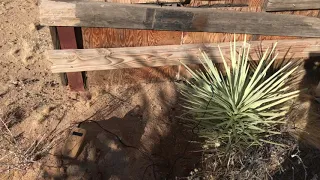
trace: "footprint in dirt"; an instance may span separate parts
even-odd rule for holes
[[[25,41],[21,42],[22,48],[14,48],[8,53],[11,55],[17,60],[22,62],[23,64],[28,65],[33,64],[34,62],[33,54],[35,53],[34,50],[35,49],[31,46]]]

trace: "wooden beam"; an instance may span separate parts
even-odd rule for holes
[[[180,65],[182,62],[186,64],[200,64],[199,58],[201,58],[199,48],[205,51],[212,60],[216,63],[221,63],[222,61],[218,48],[218,44],[193,44],[189,45],[179,45],[157,46],[142,47],[120,48],[89,49],[77,50],[52,50],[48,51],[48,58],[53,64],[51,68],[53,73],[66,72],[105,70],[127,68],[156,67],[167,65]],[[297,58],[305,58],[309,57],[310,53],[320,52],[320,39],[298,39],[296,40],[282,40],[278,41],[278,45],[276,51],[279,53],[278,58],[283,58],[286,54],[288,59],[292,57]],[[251,42],[251,55],[254,61],[258,59],[258,53],[259,49],[265,50],[267,48],[272,46],[276,41],[271,40],[267,41],[255,41]],[[223,43],[219,45],[224,55],[228,58],[230,43]]]
[[[320,0],[268,0],[266,11],[282,11],[299,10],[307,10],[320,9]]]
[[[58,37],[59,35],[60,48],[63,49],[77,49],[77,44],[74,29],[73,27],[57,27]],[[72,72],[67,73],[68,85],[71,91],[84,91],[84,84],[82,74],[79,70],[79,72]]]
[[[320,19],[318,18],[293,15],[250,12],[227,11],[219,10],[215,10],[208,8],[183,8],[165,7],[145,5],[123,4],[100,2],[68,2],[50,1],[44,0],[40,6],[40,24],[48,26],[70,26],[93,27],[100,27],[123,28],[133,29],[168,30],[203,32],[218,32],[237,33],[252,34],[275,35],[291,36],[312,37],[320,37]]]

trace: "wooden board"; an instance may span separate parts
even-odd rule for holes
[[[318,0],[268,0],[266,11],[281,11],[300,10],[305,10],[320,9],[320,1]]]
[[[320,37],[320,19],[316,18],[300,16],[277,14],[246,12],[230,11],[214,10],[206,8],[179,8],[142,5],[96,2],[69,2],[43,1],[40,7],[40,21],[42,25],[53,26],[69,26],[104,27],[138,29],[163,30],[193,31],[198,32],[216,32],[239,33],[253,34],[276,35],[296,36],[307,37]]]
[[[126,48],[91,49],[77,50],[53,50],[49,51],[49,59],[54,63],[51,69],[53,73],[66,72],[89,71],[128,68],[155,67],[170,65],[181,65],[181,61],[185,64],[201,64],[200,57],[201,59],[201,55],[199,48],[204,50],[212,60],[215,63],[221,63],[222,61],[217,44],[204,44],[200,45],[183,45],[161,46],[138,47]],[[289,56],[286,58],[308,58],[311,53],[320,53],[320,39],[301,39],[297,40],[279,40],[277,48],[278,58],[282,59],[284,55]],[[264,50],[271,47],[276,41],[256,41],[250,42],[252,49],[250,56],[254,59],[252,60],[259,60],[257,50]],[[220,46],[223,54],[228,58],[230,43],[222,43]]]
[[[235,34],[237,42],[238,41],[240,41],[244,40],[244,34],[223,33],[218,33],[202,32],[184,32],[183,35],[183,39],[182,44],[187,44],[206,43],[212,43],[229,42],[232,40],[233,40]],[[248,12],[260,12],[262,8],[258,7],[234,7],[232,8],[218,8],[221,10],[230,10]],[[251,35],[247,35],[247,39],[251,39]]]

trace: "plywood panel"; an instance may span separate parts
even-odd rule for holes
[[[191,0],[189,4],[186,4],[186,7],[206,7],[204,6],[211,7],[219,7],[226,6],[224,7],[237,6],[245,6],[249,4],[248,0],[215,0]]]
[[[216,33],[198,32],[184,32],[184,35],[182,43],[185,44],[205,43],[212,43],[229,42],[234,39],[234,35],[236,39],[238,41],[243,41],[244,39],[245,34],[239,34],[221,33]],[[247,35],[247,40],[249,40],[251,39],[251,35]]]
[[[264,4],[266,0],[248,0],[248,3],[249,7],[263,7]]]
[[[169,45],[180,44],[182,32],[176,31],[165,31],[143,30],[122,29],[104,28],[82,28],[84,40],[84,48],[104,48],[127,47],[147,46],[164,45]]]
[[[182,32],[174,31],[163,31],[141,30],[120,29],[104,28],[83,28],[82,31],[83,31],[84,47],[87,48],[104,48],[127,47],[153,46],[162,45],[173,45],[180,44],[182,35]],[[102,71],[88,72],[88,79],[89,83],[94,84],[105,84],[134,83],[137,81],[161,81],[167,79],[172,79],[176,77],[178,73],[178,66],[164,66],[166,67],[150,68],[132,69],[116,70]]]

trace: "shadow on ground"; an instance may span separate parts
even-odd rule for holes
[[[320,158],[320,135],[319,137],[320,129],[320,105],[314,98],[314,91],[316,87],[320,80],[320,54],[311,54],[311,58],[305,61],[304,66],[305,74],[300,84],[300,89],[306,89],[300,95],[298,102],[297,113],[294,118],[295,120],[295,128],[297,132],[300,132],[297,138],[298,140],[297,145],[282,165],[283,169],[278,172],[272,179],[282,179],[311,180],[315,180],[320,178],[320,164],[319,166]]]
[[[87,119],[96,122],[85,121],[79,126],[87,131],[84,142],[79,154],[76,159],[71,159],[61,156],[61,152],[57,152],[55,158],[59,167],[59,172],[57,173],[44,169],[43,177],[57,179],[166,179],[175,179],[175,177],[186,177],[192,169],[197,166],[202,155],[191,151],[199,150],[199,147],[189,141],[195,138],[191,131],[182,125],[177,116],[181,115],[182,109],[178,104],[178,95],[174,83],[170,82],[158,82],[141,85],[134,84],[116,95],[111,96],[116,100],[108,100],[108,103],[95,112],[91,117]],[[118,110],[121,113],[113,113]],[[123,116],[118,114],[126,114]]]

